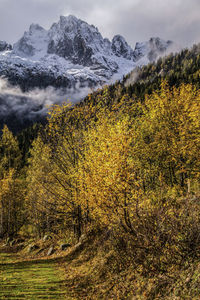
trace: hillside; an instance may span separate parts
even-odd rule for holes
[[[50,107],[47,123],[22,132],[16,138],[5,125],[0,140],[0,227],[1,251],[9,251],[11,263],[14,259],[13,252],[17,250],[20,260],[29,260],[37,275],[39,271],[33,260],[39,260],[40,265],[46,264],[46,271],[53,275],[58,262],[62,270],[62,292],[59,283],[50,277],[58,295],[63,292],[73,299],[199,299],[200,232],[200,191],[199,187],[200,181],[200,121],[199,117],[200,107],[199,72],[200,63],[199,46],[195,46],[190,50],[185,50],[175,55],[170,55],[146,66],[136,69],[122,80],[102,88],[90,94],[81,102],[75,105],[66,104]],[[8,274],[6,270],[13,267],[8,262],[4,269],[5,278]],[[25,264],[16,262],[17,267]],[[21,296],[24,291],[17,291]]]
[[[66,268],[65,281],[67,294],[73,299],[137,299],[171,299],[176,296],[180,299],[198,299],[200,241],[198,232],[200,227],[199,210],[199,169],[200,137],[199,106],[200,92],[195,86],[183,84],[179,87],[169,87],[166,82],[162,82],[160,89],[142,99],[130,97],[111,86],[96,94],[96,101],[92,101],[94,95],[89,95],[87,101],[73,107],[69,105],[57,106],[51,109],[48,123],[37,135],[33,142],[28,160],[20,150],[23,146],[23,134],[20,138],[21,145],[8,129],[4,127],[0,143],[1,162],[0,167],[0,184],[1,238],[3,242],[9,236],[9,251],[13,251],[18,243],[19,236],[25,240],[20,246],[22,258],[31,246],[31,257],[41,259],[53,245],[54,251],[47,260],[60,255],[60,244],[64,242],[70,248],[61,261],[62,269]],[[46,236],[50,236],[48,243],[44,242]],[[112,98],[110,91],[118,97]]]
[[[145,95],[150,94],[156,90],[160,89],[162,81],[166,80],[170,87],[176,86],[177,87],[184,83],[187,84],[192,84],[199,89],[200,87],[200,46],[199,44],[194,46],[190,49],[185,49],[180,52],[175,54],[171,54],[162,58],[159,58],[156,62],[150,63],[148,65],[135,68],[134,70],[125,76],[124,76],[122,81],[118,81],[114,84],[110,85],[106,88],[108,96],[108,100],[107,105],[111,104],[118,101],[122,96],[126,96],[134,101],[137,101],[137,99],[144,100]],[[99,89],[95,94],[95,92],[88,97],[86,97],[84,101],[87,103],[93,101],[95,106],[98,101],[98,95],[103,95],[103,89]]]

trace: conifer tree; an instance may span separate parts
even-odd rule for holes
[[[6,172],[8,172],[11,168],[15,169],[15,171],[19,170],[21,161],[21,154],[19,148],[17,139],[13,135],[6,125],[4,125],[4,127],[2,131],[2,135],[0,138],[0,177],[2,178]]]

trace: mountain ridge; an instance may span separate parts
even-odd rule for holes
[[[46,87],[50,85],[56,87],[67,87],[71,88],[76,86],[85,87],[85,86],[94,87],[110,81],[114,78],[119,79],[128,73],[136,66],[146,64],[165,54],[170,48],[173,42],[169,41],[165,42],[159,38],[151,38],[148,42],[136,43],[134,51],[122,35],[115,35],[111,42],[108,38],[103,38],[97,27],[79,19],[74,16],[70,15],[68,16],[60,16],[58,23],[53,23],[50,29],[46,30],[38,24],[31,24],[28,31],[25,31],[21,39],[13,45],[13,49],[7,48],[0,52],[0,76],[4,76],[13,84],[18,84],[24,89],[28,89],[36,87]]]

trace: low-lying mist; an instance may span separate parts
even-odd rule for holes
[[[49,107],[55,104],[60,104],[66,102],[77,103],[82,99],[91,91],[90,88],[81,88],[78,86],[72,89],[57,89],[50,87],[44,89],[40,89],[36,88],[28,92],[23,92],[18,86],[14,86],[10,85],[6,79],[0,78],[0,127],[2,128],[3,124],[7,124],[10,129],[16,132],[34,123],[35,122],[44,120],[46,116]]]

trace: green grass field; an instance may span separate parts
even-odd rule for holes
[[[65,295],[65,288],[63,280],[64,278],[64,272],[61,271],[56,260],[54,259],[42,260],[20,261],[19,257],[14,254],[0,253],[0,299],[73,299],[69,298]],[[63,275],[63,278],[60,277]]]

